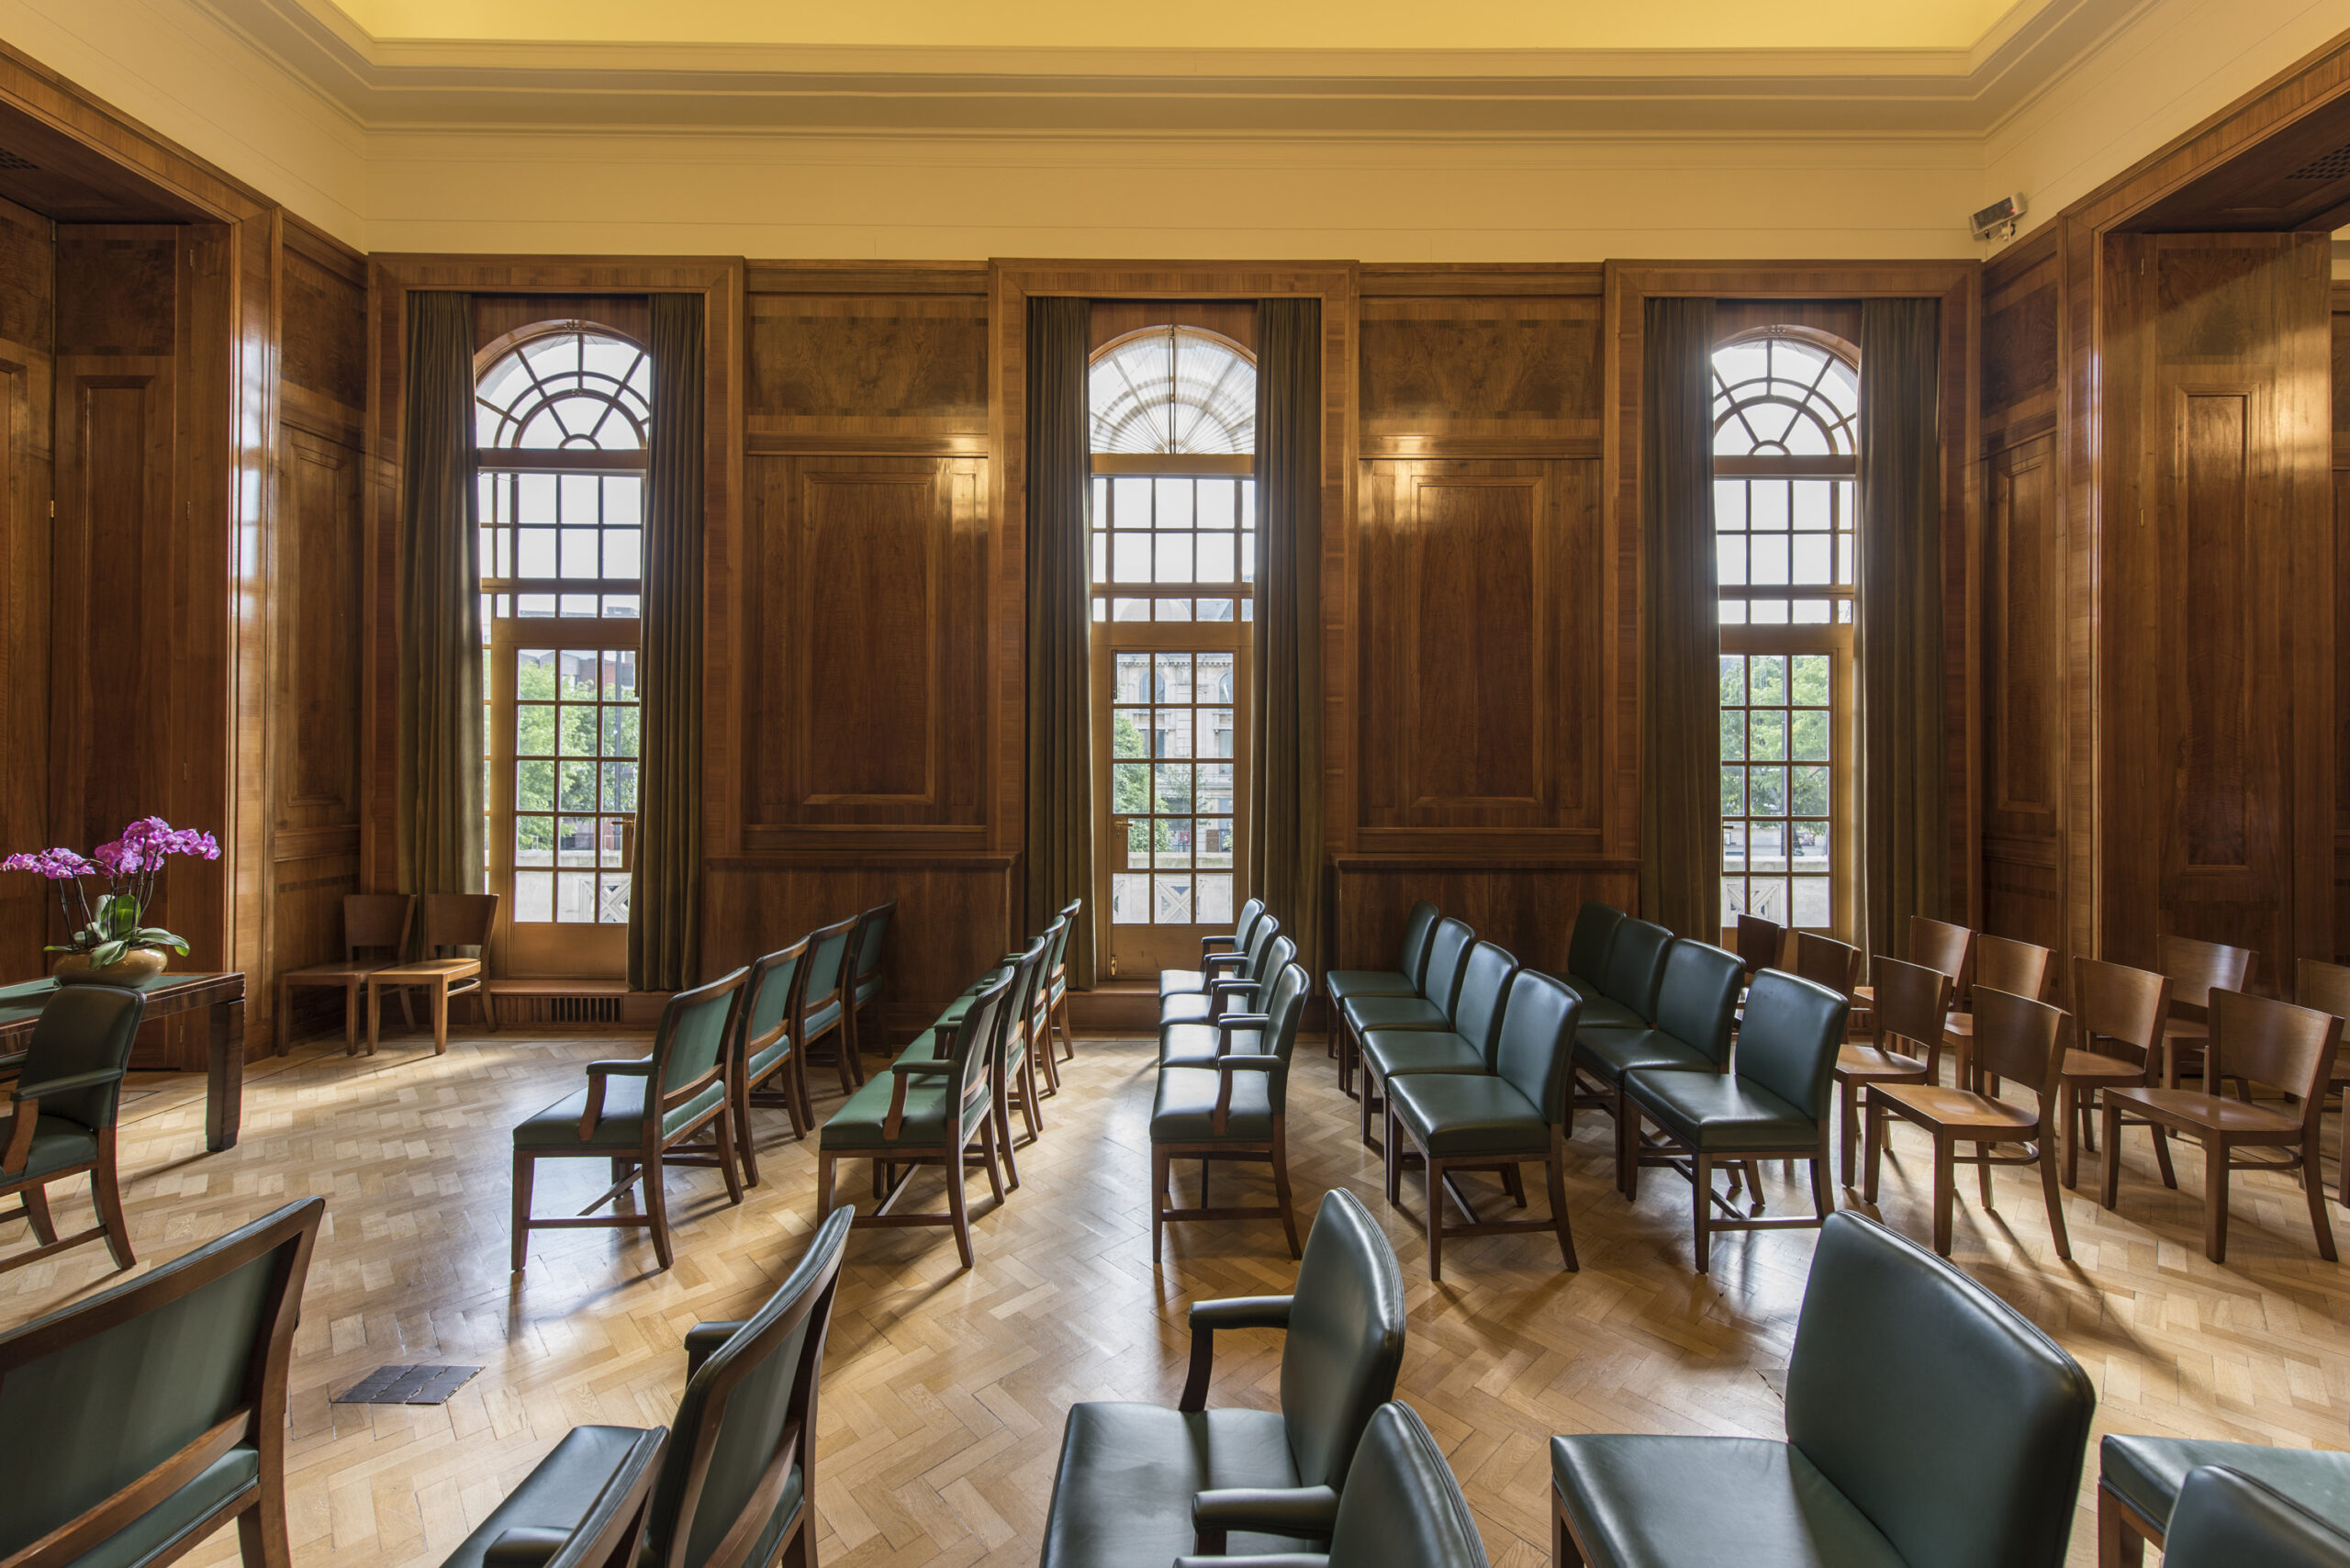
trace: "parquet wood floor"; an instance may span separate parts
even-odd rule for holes
[[[200,1076],[140,1075],[122,1129],[126,1202],[144,1267],[297,1196],[317,1193],[330,1205],[306,1300],[294,1371],[290,1533],[298,1568],[434,1565],[575,1422],[664,1423],[682,1383],[685,1327],[748,1312],[797,1256],[812,1225],[813,1147],[789,1144],[779,1114],[762,1114],[764,1185],[734,1209],[710,1170],[670,1175],[679,1264],[655,1274],[647,1241],[609,1231],[542,1232],[521,1281],[507,1272],[509,1124],[577,1087],[580,1062],[642,1052],[635,1037],[523,1038],[459,1036],[438,1060],[405,1036],[369,1062],[322,1040],[253,1067],[241,1147],[204,1156]],[[834,1568],[1034,1562],[1066,1406],[1086,1397],[1172,1398],[1183,1376],[1185,1305],[1195,1297],[1287,1290],[1293,1271],[1270,1224],[1178,1226],[1163,1275],[1150,1266],[1146,1201],[1152,1053],[1146,1043],[1084,1042],[1039,1143],[1020,1150],[1023,1188],[994,1210],[975,1180],[977,1270],[961,1274],[944,1232],[856,1233],[831,1343],[818,1439],[820,1555]],[[1401,1387],[1450,1454],[1498,1568],[1547,1561],[1547,1436],[1575,1429],[1780,1434],[1779,1393],[1814,1232],[1734,1236],[1720,1242],[1710,1278],[1690,1271],[1686,1182],[1651,1171],[1634,1208],[1612,1193],[1602,1119],[1585,1116],[1569,1190],[1583,1270],[1565,1275],[1546,1236],[1456,1242],[1443,1286],[1426,1282],[1416,1179],[1393,1212],[1317,1045],[1303,1045],[1292,1105],[1292,1161],[1303,1223],[1327,1185],[1348,1184],[1387,1223],[1406,1278],[1412,1333]],[[2161,1189],[2143,1143],[2132,1146],[2119,1215],[2105,1215],[2085,1191],[2066,1201],[2076,1264],[2053,1260],[2032,1174],[2001,1172],[1996,1215],[1960,1191],[1958,1260],[2065,1343],[2099,1386],[2100,1428],[2343,1448],[2350,1408],[2350,1311],[2343,1270],[2316,1260],[2297,1192],[2276,1176],[2241,1176],[2230,1264],[2200,1256],[2199,1158],[2180,1155],[2183,1196]],[[393,1361],[476,1362],[487,1369],[442,1407],[331,1406],[330,1395]],[[9,1327],[114,1282],[95,1245],[0,1279],[0,1327]],[[1220,1336],[1218,1403],[1273,1403],[1277,1337]],[[1927,1233],[1924,1144],[1902,1130],[1886,1174],[1886,1217],[1915,1236]],[[596,1161],[543,1166],[541,1209],[585,1204],[604,1179]],[[234,1561],[233,1530],[196,1550],[189,1568]],[[2094,1561],[2087,1484],[2071,1561]],[[86,1199],[60,1189],[60,1226],[81,1223]],[[0,1250],[27,1243],[17,1222],[0,1226]],[[1773,1207],[1803,1201],[1773,1173]]]

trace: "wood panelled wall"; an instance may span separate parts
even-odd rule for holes
[[[2350,755],[2350,284],[2334,284],[2332,292],[2332,446],[2334,512],[2333,547],[2335,577],[2334,622],[2336,636],[2334,667],[2336,718],[2334,756],[2338,768]],[[2335,800],[2333,872],[2334,948],[2337,961],[2350,952],[2350,784],[2337,790]]]
[[[7,850],[48,845],[50,506],[54,476],[52,386],[56,319],[56,252],[53,224],[42,216],[0,202],[0,722],[8,737],[8,766],[0,772],[0,827],[6,827]],[[55,904],[49,888],[32,877],[0,877],[0,950],[27,975],[37,972],[35,956],[48,938]]]

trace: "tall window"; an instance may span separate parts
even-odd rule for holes
[[[618,335],[577,323],[554,323],[494,353],[476,379],[476,473],[485,669],[490,890],[500,892],[504,960],[517,973],[597,973],[611,967],[624,940],[638,766],[637,668],[651,368],[645,351]]]
[[[1858,373],[1841,348],[1826,338],[1771,328],[1725,345],[1715,353],[1715,516],[1720,594],[1723,865],[1723,924],[1729,928],[1742,912],[1803,929],[1849,928],[1852,727],[1849,699],[1852,649]]]
[[[1112,972],[1136,974],[1166,965],[1206,926],[1228,925],[1240,897],[1248,656],[1256,548],[1253,467],[1256,368],[1239,345],[1203,330],[1160,326],[1118,339],[1095,354],[1090,379],[1094,479],[1091,506],[1096,694],[1098,896],[1109,913]]]

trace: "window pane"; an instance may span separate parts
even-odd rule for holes
[[[1149,709],[1113,709],[1113,720],[1112,756],[1117,757],[1141,757],[1147,755],[1146,731],[1149,722]]]
[[[1204,530],[1233,530],[1237,517],[1237,492],[1245,482],[1233,478],[1201,478],[1196,481],[1195,521],[1198,528]]]
[[[1830,755],[1830,720],[1826,711],[1796,711],[1792,716],[1792,755],[1795,759],[1826,761]]]
[[[1757,705],[1783,705],[1785,701],[1786,660],[1784,655],[1756,655],[1748,659],[1749,700]]]
[[[556,919],[559,923],[575,924],[593,923],[595,918],[594,899],[595,873],[587,871],[559,871],[555,873],[556,888]]]
[[[1794,879],[1793,915],[1792,924],[1800,928],[1816,930],[1828,928],[1831,923],[1831,898],[1829,879],[1823,877],[1806,877]]]
[[[1170,813],[1188,813],[1192,809],[1192,767],[1187,764],[1161,764],[1155,765],[1155,793],[1152,806],[1158,812]]]
[[[518,531],[517,576],[526,578],[550,578],[559,575],[556,568],[556,531],[551,528],[524,528]]]
[[[607,708],[604,711],[604,755],[612,757],[633,757],[638,755],[639,738],[639,710],[633,706]]]
[[[594,578],[600,576],[599,545],[599,532],[592,527],[567,527],[560,530],[561,575],[566,578]]]
[[[1236,756],[1237,737],[1233,710],[1220,709],[1198,709],[1200,729],[1198,752],[1202,756],[1231,757]]]
[[[1738,711],[1725,711],[1720,716],[1721,740],[1721,758],[1725,761],[1740,761],[1745,757],[1745,714]]]
[[[1235,538],[1227,534],[1223,536],[1204,535],[1198,537],[1194,581],[1203,584],[1236,581]]]
[[[516,808],[524,811],[548,811],[554,806],[555,764],[551,761],[525,762],[517,764]]]
[[[1198,655],[1196,662],[1197,680],[1194,700],[1205,703],[1230,703],[1234,699],[1235,656],[1229,653],[1210,652]]]
[[[555,747],[556,726],[554,707],[542,703],[518,703],[516,709],[516,754],[521,756],[543,756],[552,755]]]
[[[1152,853],[1152,819],[1138,817],[1128,821],[1125,867],[1131,869],[1148,868]]]
[[[1722,586],[1738,587],[1747,586],[1747,539],[1741,535],[1722,535],[1717,539],[1718,565],[1718,582]]]
[[[1742,655],[1726,655],[1720,656],[1720,700],[1726,706],[1742,705],[1745,700],[1747,683],[1745,661]]]
[[[565,811],[593,811],[598,803],[597,764],[590,762],[564,762],[558,765],[560,784],[559,803]]]
[[[1749,815],[1756,817],[1774,817],[1785,814],[1785,769],[1781,767],[1750,767],[1748,771]]]
[[[548,923],[554,918],[554,890],[553,873],[543,870],[517,870],[513,876],[516,920],[526,923]]]
[[[1749,902],[1747,913],[1784,925],[1788,924],[1786,881],[1778,879],[1749,878],[1747,883]]]
[[[1211,874],[1195,877],[1195,918],[1199,924],[1229,924],[1234,916],[1234,879],[1230,874],[1217,875]]]
[[[1161,622],[1182,622],[1192,621],[1192,600],[1182,598],[1161,598],[1155,600],[1155,619]]]
[[[1809,766],[1792,768],[1791,811],[1796,815],[1826,817],[1830,810],[1830,771],[1825,766]]]
[[[514,861],[517,866],[545,867],[554,865],[554,824],[550,818],[534,815],[520,815],[514,819],[515,838]]]
[[[1153,525],[1157,529],[1190,529],[1192,525],[1192,510],[1193,481],[1188,478],[1160,476],[1153,480],[1155,508]]]
[[[1195,840],[1195,862],[1203,867],[1228,867],[1234,864],[1235,843],[1232,821],[1227,818],[1197,818],[1197,836]]]
[[[573,756],[594,756],[599,753],[599,741],[597,709],[592,706],[567,704],[560,709],[560,748],[563,755]]]
[[[1153,698],[1159,702],[1187,703],[1192,700],[1192,655],[1162,652],[1156,656],[1156,688]]]
[[[1830,541],[1826,534],[1796,535],[1793,540],[1792,577],[1796,583],[1827,585],[1831,581]]]
[[[1827,822],[1799,821],[1792,823],[1793,870],[1823,875],[1830,870],[1831,828]]]
[[[1187,583],[1192,581],[1192,536],[1189,533],[1161,533],[1155,535],[1156,555],[1155,581],[1165,583]]]
[[[1112,767],[1112,812],[1116,815],[1132,816],[1146,814],[1150,811],[1150,765],[1147,763],[1113,763]]]
[[[1122,583],[1146,583],[1151,580],[1151,536],[1146,533],[1121,532],[1113,536],[1114,556],[1113,574],[1115,580]]]
[[[1234,600],[1230,599],[1203,599],[1197,600],[1197,617],[1201,622],[1230,622],[1234,618]]]
[[[1154,824],[1155,854],[1154,864],[1158,867],[1186,868],[1192,864],[1193,839],[1192,818],[1158,818]]]
[[[1114,924],[1140,924],[1148,923],[1148,887],[1150,879],[1147,874],[1115,873],[1112,878],[1111,899],[1111,919]]]
[[[1789,517],[1788,486],[1785,481],[1756,481],[1750,487],[1749,525],[1754,531],[1785,532],[1788,526]]]
[[[1757,760],[1776,761],[1785,759],[1785,734],[1786,715],[1780,711],[1754,711],[1749,717],[1749,744],[1751,756]]]
[[[627,873],[608,871],[602,874],[600,880],[598,918],[599,923],[625,925],[628,920],[631,878]]]
[[[1746,866],[1746,826],[1742,821],[1725,822],[1723,829],[1723,870],[1727,872],[1743,871]]]
[[[1153,721],[1153,756],[1184,758],[1192,756],[1192,722],[1191,710],[1157,710]]]
[[[1831,658],[1825,655],[1799,655],[1794,656],[1792,665],[1793,685],[1789,700],[1794,705],[1823,708],[1829,705],[1830,695]]]
[[[1789,542],[1785,537],[1756,536],[1750,543],[1751,579],[1755,586],[1784,586],[1789,582]]]
[[[632,812],[637,808],[637,764],[632,761],[607,762],[602,765],[602,806],[605,811]]]
[[[592,817],[566,817],[560,819],[556,841],[556,864],[565,867],[592,867],[596,862],[596,820]]]
[[[1721,769],[1721,813],[1725,818],[1744,815],[1746,796],[1745,769],[1738,767],[1726,767]]]
[[[1150,700],[1148,685],[1151,662],[1149,654],[1120,652],[1114,655],[1115,672],[1114,700],[1125,703],[1142,703]]]
[[[1151,481],[1147,477],[1120,476],[1112,480],[1112,515],[1118,529],[1148,529],[1151,525]]]
[[[1192,924],[1191,879],[1188,875],[1159,874],[1153,879],[1155,892],[1154,920],[1157,924]]]
[[[1227,762],[1203,764],[1198,767],[1198,811],[1216,815],[1229,815],[1234,810],[1235,776],[1233,764]]]
[[[1150,600],[1138,598],[1117,598],[1113,602],[1112,619],[1124,623],[1149,621]]]

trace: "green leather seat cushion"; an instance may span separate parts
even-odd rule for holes
[[[571,1531],[617,1472],[643,1434],[638,1428],[604,1426],[576,1426],[440,1566],[443,1568],[479,1568],[488,1546],[509,1529],[532,1529]]]
[[[942,1036],[942,1028],[934,1025],[921,1032],[900,1052],[895,1060],[901,1062],[909,1062],[938,1059],[937,1047]],[[951,1029],[944,1032],[951,1035]]]
[[[1205,993],[1190,993],[1169,996],[1162,1000],[1159,1014],[1159,1025],[1162,1031],[1169,1025],[1180,1024],[1205,1024],[1213,1015],[1214,998]],[[1250,1011],[1248,993],[1243,992],[1225,1003],[1226,1010]]]
[[[1180,1024],[1165,1026],[1160,1033],[1158,1058],[1160,1066],[1198,1065],[1213,1060],[1218,1054],[1222,1032],[1205,1024]],[[1228,1054],[1263,1055],[1264,1048],[1261,1030],[1243,1029],[1231,1032]]]
[[[1388,1083],[1389,1101],[1397,1120],[1413,1133],[1416,1141],[1431,1155],[1443,1159],[1519,1154],[1540,1155],[1549,1151],[1550,1129],[1539,1108],[1502,1077],[1476,1074],[1436,1072],[1397,1077]]]
[[[2323,1518],[2335,1520],[2350,1519],[2350,1453],[2280,1448],[2215,1440],[2173,1439],[2109,1434],[2101,1440],[2100,1477],[2156,1529],[2165,1529],[2188,1473],[2205,1465],[2223,1465],[2252,1477]]]
[[[1341,1003],[1341,1011],[1349,1027],[1360,1036],[1378,1029],[1429,1029],[1450,1032],[1453,1022],[1438,1003],[1415,995],[1411,996],[1356,996]]]
[[[1149,1133],[1153,1143],[1188,1143],[1222,1141],[1263,1142],[1272,1138],[1270,1070],[1245,1070],[1236,1073],[1225,1131],[1220,1135],[1213,1130],[1213,1112],[1221,1090],[1222,1072],[1211,1069],[1169,1067],[1159,1070]]]
[[[1298,1484],[1283,1418],[1276,1412],[1237,1408],[1186,1413],[1144,1404],[1081,1403],[1069,1408],[1039,1568],[1163,1568],[1194,1550],[1192,1501],[1198,1491],[1231,1487],[1290,1487]],[[1232,1555],[1322,1550],[1319,1544],[1236,1532],[1227,1542]]]
[[[1324,979],[1325,993],[1335,1002],[1342,1002],[1349,996],[1409,996],[1417,994],[1417,988],[1408,976],[1395,971],[1330,971]]]
[[[169,1551],[211,1513],[259,1481],[260,1464],[257,1450],[238,1446],[126,1527],[71,1562],[66,1568],[138,1568]]]
[[[1489,1069],[1483,1051],[1458,1032],[1403,1029],[1372,1031],[1363,1040],[1363,1056],[1382,1079],[1422,1073],[1485,1073]]]
[[[1719,1072],[1644,1069],[1628,1072],[1623,1084],[1628,1095],[1644,1106],[1660,1125],[1690,1147],[1710,1153],[1785,1152],[1809,1154],[1818,1148],[1819,1126],[1795,1106],[1769,1092]]]
[[[806,1036],[811,1042],[840,1024],[843,1010],[837,1002],[827,1003],[809,1014],[805,1025]]]
[[[1575,1037],[1574,1058],[1606,1081],[1619,1083],[1626,1072],[1640,1069],[1717,1071],[1717,1063],[1685,1042],[1655,1028],[1610,1026],[1598,1028],[1578,1027]]]
[[[97,1139],[93,1131],[65,1117],[43,1114],[38,1116],[25,1170],[0,1179],[8,1182],[23,1181],[57,1170],[89,1165],[97,1159]]]
[[[747,1081],[755,1084],[789,1059],[794,1047],[790,1036],[787,1034],[764,1049],[750,1054],[746,1076]]]
[[[1583,997],[1583,1006],[1579,1018],[1578,1032],[1594,1028],[1643,1029],[1650,1027],[1648,1020],[1642,1018],[1631,1008],[1595,991],[1577,993]]]
[[[912,1079],[907,1087],[899,1135],[893,1141],[885,1134],[897,1073],[877,1073],[845,1100],[821,1128],[820,1146],[822,1149],[905,1148],[942,1148],[949,1146],[948,1115],[951,1074],[946,1072]],[[966,1114],[963,1131],[967,1139],[989,1109],[987,1099],[978,1098]]]
[[[1162,970],[1160,974],[1158,994],[1162,1001],[1176,995],[1191,993],[1203,993],[1208,982],[1204,970]],[[1232,971],[1224,967],[1219,972],[1228,976]]]
[[[1881,1532],[1791,1444],[1763,1439],[1582,1434],[1551,1439],[1553,1482],[1591,1552],[1591,1568],[1693,1568],[1699,1564],[1737,1564],[1740,1568],[1904,1568],[1901,1559]]]
[[[586,1109],[588,1091],[585,1087],[514,1126],[512,1137],[516,1148],[629,1149],[641,1148],[643,1140],[643,1118],[648,1078],[615,1075],[608,1079],[601,1115],[592,1137],[583,1142],[578,1137],[578,1126]],[[726,1088],[722,1079],[712,1081],[690,1101],[666,1115],[664,1134],[673,1134],[725,1100]]]

